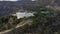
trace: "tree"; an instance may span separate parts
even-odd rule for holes
[[[57,12],[49,8],[46,8],[46,7],[38,7],[34,9],[31,9],[33,12],[37,12],[34,14],[35,15],[33,19],[33,24],[30,26],[30,31],[32,31],[33,30],[34,33],[37,29],[40,28],[41,32],[40,34],[54,34],[55,31],[58,29],[55,30],[56,24],[55,23],[57,23],[56,21],[58,21],[58,20],[56,20],[58,18],[56,17],[57,15],[55,15],[57,13],[58,14]],[[53,25],[54,23],[55,25]],[[54,26],[55,26],[55,27]]]

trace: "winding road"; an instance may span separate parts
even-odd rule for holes
[[[15,29],[23,26],[33,21],[31,20],[26,20],[24,21],[23,21],[18,24],[17,25],[16,27],[11,29],[0,32],[0,34],[3,34],[11,31]]]

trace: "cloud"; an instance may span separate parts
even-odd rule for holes
[[[33,0],[31,1],[35,1],[37,0]]]

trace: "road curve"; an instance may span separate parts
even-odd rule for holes
[[[0,32],[0,34],[3,34],[11,31],[15,29],[23,26],[33,21],[31,20],[26,20],[24,21],[23,21],[18,24],[17,25],[16,27],[11,29]]]

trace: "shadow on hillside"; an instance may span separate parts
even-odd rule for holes
[[[17,28],[9,32],[3,34],[26,34],[22,28]]]

